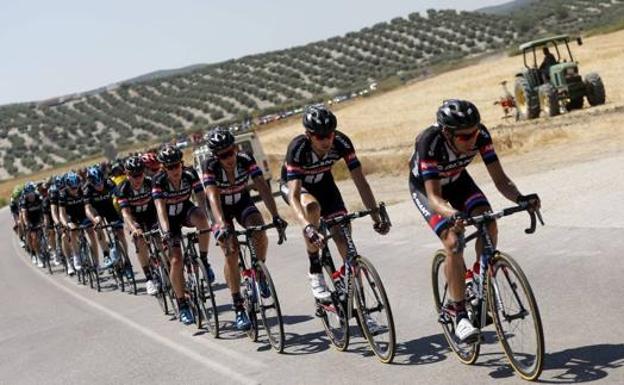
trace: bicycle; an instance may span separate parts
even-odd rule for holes
[[[56,241],[56,245],[55,252],[57,257],[63,265],[64,271],[68,276],[68,262],[62,250],[62,246],[63,242],[62,237],[62,226],[59,222],[54,225],[54,230]]]
[[[340,270],[336,270],[327,243],[322,250],[321,263],[326,273],[331,279],[327,280],[331,297],[327,302],[316,299],[316,315],[321,318],[327,335],[332,343],[340,352],[348,348],[350,336],[349,323],[355,308],[356,320],[370,347],[381,362],[386,363],[392,362],[396,349],[396,335],[391,308],[381,278],[370,260],[358,254],[351,234],[350,221],[372,214],[373,210],[364,210],[343,215],[327,220],[322,220],[320,230],[327,240],[332,236],[327,235],[329,227],[337,225],[347,244],[347,255],[343,265]],[[383,222],[391,225],[384,203],[381,203],[378,209]]]
[[[116,232],[112,230],[119,228],[120,225],[123,226],[123,222],[116,222],[114,223],[97,225],[95,230],[100,229],[104,230],[106,235],[110,257],[114,259],[117,258],[117,262],[111,267],[113,277],[122,291],[125,292],[125,280],[127,280],[129,285],[133,288],[133,294],[137,296],[137,287],[136,280],[132,264],[125,249]]]
[[[274,223],[251,227],[241,230],[232,231],[235,237],[244,239],[237,239],[239,260],[242,284],[242,294],[245,309],[251,322],[251,327],[246,332],[250,339],[256,343],[259,332],[257,314],[260,313],[262,324],[267,333],[267,337],[272,347],[279,353],[283,352],[285,337],[281,308],[273,280],[265,263],[258,259],[256,249],[251,236],[256,232],[273,228],[277,228],[279,236],[278,244],[282,244],[286,239],[284,229],[278,229]],[[267,286],[269,295],[264,297],[261,288],[262,281]]]
[[[199,232],[193,231],[185,234],[182,242],[185,283],[186,294],[189,298],[189,303],[194,316],[197,328],[201,329],[204,319],[208,330],[216,339],[219,335],[218,311],[213,290],[212,284],[208,278],[208,270],[210,266],[207,260],[202,260],[197,252],[196,245],[199,241],[199,234],[208,233],[212,230],[200,230]]]
[[[81,261],[81,269],[76,271],[76,276],[79,283],[86,285],[87,277],[88,279],[90,288],[96,288],[99,293],[101,290],[100,279],[98,270],[89,244],[85,234],[85,230],[92,227],[90,223],[89,225],[81,225],[74,229],[70,229],[70,231],[79,231],[79,257]]]
[[[465,237],[460,235],[459,251],[469,242],[480,237],[484,246],[483,253],[479,260],[479,271],[472,284],[467,286],[466,295],[466,308],[471,322],[481,330],[488,325],[488,309],[495,326],[498,338],[513,369],[523,378],[531,381],[538,378],[543,368],[544,350],[544,338],[539,310],[529,282],[516,261],[510,256],[495,249],[487,228],[488,224],[500,218],[522,211],[528,210],[528,204],[522,204],[493,213],[489,212],[466,219],[466,223],[478,227],[475,232]],[[444,250],[438,250],[434,256],[432,268],[432,279],[435,307],[438,314],[438,321],[442,326],[445,337],[453,351],[463,364],[474,364],[478,358],[482,339],[480,335],[474,343],[461,343],[455,337],[453,320],[451,315],[445,306],[448,286],[445,280],[443,266],[446,256]],[[518,337],[522,338],[522,330],[511,323],[517,320],[531,320],[534,326],[528,330],[536,334],[528,342],[534,341],[534,345],[529,352],[520,352],[521,346],[512,346]],[[540,211],[530,212],[530,227],[524,233],[531,234],[536,230],[536,215],[543,226]],[[503,295],[505,287],[510,293]]]
[[[46,235],[42,224],[38,224],[38,225],[30,227],[30,231],[35,231],[38,240],[39,252],[39,258],[41,258],[45,268],[47,267],[49,274],[53,274],[52,267],[50,261],[50,254],[48,244],[48,240]]]

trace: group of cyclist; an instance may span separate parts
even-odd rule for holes
[[[201,178],[193,168],[184,165],[182,152],[175,145],[165,144],[158,152],[132,156],[106,170],[96,166],[87,169],[85,180],[73,172],[38,185],[28,181],[21,192],[16,190],[11,201],[17,232],[27,240],[35,262],[43,265],[37,258],[37,241],[32,230],[43,222],[48,230],[50,245],[54,246],[52,232],[61,232],[63,254],[71,257],[68,273],[81,268],[77,250],[75,229],[82,225],[106,223],[117,224],[118,237],[125,243],[124,224],[132,236],[145,277],[147,294],[156,294],[157,288],[150,275],[148,249],[142,233],[160,228],[164,247],[168,250],[171,282],[179,305],[180,320],[187,325],[194,322],[184,291],[183,266],[181,247],[182,227],[196,228],[199,233],[199,257],[207,262],[210,231],[221,246],[225,259],[224,278],[231,292],[236,328],[246,331],[250,326],[240,292],[240,277],[236,241],[233,235],[234,219],[243,227],[263,225],[264,219],[249,194],[249,180],[255,185],[277,228],[283,231],[287,225],[278,212],[276,203],[252,155],[238,149],[233,134],[225,129],[216,129],[208,136],[208,145],[213,155],[201,164]],[[480,331],[469,321],[464,304],[465,277],[470,272],[457,245],[467,217],[491,210],[488,200],[466,171],[468,165],[479,153],[499,191],[511,201],[528,203],[532,210],[540,208],[538,195],[522,195],[503,170],[495,152],[489,132],[482,123],[477,107],[469,101],[453,99],[444,101],[437,111],[435,123],[417,136],[410,164],[409,188],[413,201],[427,223],[440,239],[449,258],[445,272],[452,300],[445,305],[455,317],[457,339],[467,341]],[[301,226],[309,264],[308,276],[313,296],[320,301],[327,300],[330,295],[322,274],[319,252],[327,243],[319,228],[321,219],[330,219],[348,212],[331,172],[332,166],[341,159],[345,161],[365,207],[372,211],[373,229],[380,234],[387,234],[391,226],[380,217],[376,200],[364,174],[352,142],[344,132],[337,130],[337,120],[332,111],[321,105],[307,107],[303,114],[304,133],[295,137],[288,146],[280,177],[280,193]],[[253,238],[260,260],[265,260],[268,246],[267,234],[258,231]],[[346,242],[340,232],[330,227],[330,233],[342,257],[347,254]],[[86,227],[93,254],[98,262],[97,233],[94,227]],[[104,242],[100,242],[105,267],[115,263]],[[492,223],[488,230],[495,243],[497,234],[496,223]],[[477,241],[476,250],[479,256],[484,245]],[[214,281],[214,272],[209,270],[209,279]],[[54,263],[58,264],[59,255],[54,255]]]

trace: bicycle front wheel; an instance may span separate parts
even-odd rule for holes
[[[198,294],[201,317],[205,322],[205,326],[214,338],[218,338],[220,330],[219,329],[218,311],[213,290],[212,285],[209,281],[208,268],[204,262],[200,261],[197,280],[198,284]]]
[[[333,268],[325,264],[324,269],[326,276],[326,282],[328,283],[331,295],[330,299],[326,302],[316,301],[316,315],[320,317],[328,337],[337,350],[344,351],[348,348],[350,338],[348,308],[353,304],[348,301],[346,292],[344,288],[337,288],[332,279]]]
[[[478,342],[472,344],[468,344],[460,342],[455,335],[455,323],[451,316],[443,310],[443,306],[449,299],[450,294],[444,271],[445,270],[446,256],[444,250],[438,250],[434,255],[432,267],[432,283],[435,309],[438,316],[438,321],[442,327],[444,335],[450,347],[462,363],[469,365],[474,364],[478,358],[480,351],[480,343]]]
[[[380,361],[384,363],[389,363],[393,360],[396,349],[396,337],[394,323],[391,308],[381,278],[372,263],[367,259],[360,256],[356,261],[354,280],[355,286],[355,297],[356,311],[360,322],[360,326],[371,348]]]
[[[284,332],[283,322],[280,305],[276,290],[272,279],[268,269],[262,261],[258,261],[258,268],[257,291],[259,294],[259,304],[262,323],[267,333],[268,340],[273,348],[279,353],[283,352],[285,339]],[[262,286],[266,289],[263,291]]]
[[[543,368],[544,350],[544,339],[541,319],[538,307],[531,288],[527,279],[517,262],[510,256],[499,252],[492,261],[487,295],[497,334],[511,365],[518,374],[524,379],[533,381],[538,378]]]

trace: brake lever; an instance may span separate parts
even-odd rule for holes
[[[535,232],[536,226],[536,216],[535,212],[529,212],[530,220],[530,227],[524,230],[526,234],[531,234]]]

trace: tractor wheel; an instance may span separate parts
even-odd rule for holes
[[[590,73],[586,75],[584,83],[586,90],[586,96],[589,103],[592,106],[600,105],[605,103],[605,90],[604,85],[600,77],[597,73]]]
[[[516,104],[520,119],[524,120],[538,118],[540,111],[540,106],[537,92],[531,88],[527,80],[522,77],[517,77],[515,83],[515,89],[514,89]]]
[[[551,84],[547,83],[548,84],[544,84],[538,88],[539,100],[540,108],[546,115],[550,117],[554,116],[559,115],[560,111],[558,96],[556,90]]]
[[[572,99],[567,103],[566,108],[569,111],[582,108],[584,103],[584,99],[581,95],[581,97],[574,99]]]

